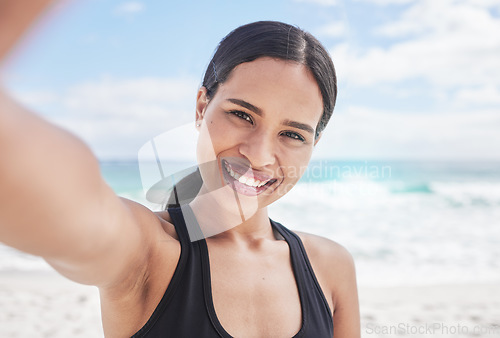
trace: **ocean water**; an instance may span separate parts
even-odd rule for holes
[[[359,284],[365,286],[380,286],[500,282],[500,162],[386,161],[329,161],[313,161],[299,183],[285,196],[270,207],[270,217],[291,229],[305,231],[324,236],[339,243],[348,249],[354,257]],[[106,162],[101,164],[102,174],[118,195],[129,198],[153,207],[145,200],[138,163],[134,162]],[[0,271],[19,270],[44,270],[49,268],[43,260],[0,245]]]
[[[333,175],[323,179],[311,178],[296,187],[273,208],[271,216],[281,221],[290,228],[320,234],[341,244],[349,250],[355,259],[359,284],[374,286],[445,284],[487,282],[500,282],[500,163],[446,162],[405,162],[401,161],[381,162],[344,162],[326,161],[315,165],[329,169],[335,167]]]

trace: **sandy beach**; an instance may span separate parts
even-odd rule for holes
[[[468,284],[466,285],[444,285],[409,287],[373,288],[359,288],[362,326],[362,337],[372,338],[379,337],[436,337],[441,338],[474,337],[495,338],[500,337],[500,284]]]
[[[100,315],[100,307],[98,291],[96,287],[77,284],[61,276],[55,272],[1,272],[0,277],[0,337],[11,338],[17,337],[21,338],[49,337],[53,338],[74,337],[84,337],[88,338],[103,337]]]
[[[359,288],[362,326],[362,337],[370,338],[387,337],[476,337],[493,338],[500,337],[500,285],[487,284],[467,285],[450,285],[407,287],[375,288],[363,287]],[[94,287],[76,284],[55,273],[45,272],[8,273],[4,272],[0,274],[0,337],[83,337],[90,338],[103,336],[101,323],[98,290]]]

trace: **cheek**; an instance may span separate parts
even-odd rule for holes
[[[220,118],[214,118],[206,121],[205,126],[204,142],[209,145],[211,151],[210,156],[214,157],[224,155],[226,151],[231,150],[239,144],[244,137],[244,133],[236,128],[223,118],[219,117]]]
[[[203,181],[207,184],[213,189],[218,185],[219,177],[218,163],[216,153],[216,149],[214,149],[214,141],[208,128],[206,123],[202,123],[201,127],[200,127],[196,150],[197,160],[199,166]]]
[[[286,191],[289,191],[292,187],[292,186],[296,185],[304,173],[306,168],[307,168],[307,163],[302,164],[304,165],[289,166],[283,169],[283,173],[282,173],[285,177],[285,178],[283,182],[285,184],[290,186],[286,188]]]
[[[225,156],[225,150],[227,150],[231,141],[223,122],[209,117],[202,124],[200,128],[197,145],[197,159],[202,177],[206,185],[213,190],[220,188],[222,182],[222,178],[220,172],[220,156]]]
[[[287,153],[289,156],[283,157],[280,163],[280,175],[282,175],[283,179],[282,183],[278,186],[277,190],[278,195],[282,196],[288,193],[297,183],[305,172],[307,168],[312,152],[312,149],[303,149]]]
[[[197,150],[199,158],[214,160],[220,149],[225,136],[225,130],[227,130],[224,125],[224,121],[212,111],[207,111],[205,118],[200,128],[200,132],[198,140],[198,145]]]
[[[199,164],[200,164],[215,160],[216,156],[214,150],[211,137],[206,127],[202,125],[199,133],[197,145],[197,159]]]
[[[306,147],[308,148],[297,149],[294,151],[289,151],[286,157],[283,158],[283,164],[287,170],[284,174],[289,178],[298,180],[305,172],[309,163],[312,153],[312,147]]]

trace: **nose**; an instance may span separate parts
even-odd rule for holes
[[[276,146],[274,142],[272,137],[264,132],[259,132],[255,131],[248,135],[245,139],[241,144],[239,148],[239,153],[247,158],[253,168],[263,168],[274,164],[276,160]]]

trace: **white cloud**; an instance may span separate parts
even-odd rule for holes
[[[486,105],[492,104],[500,106],[500,91],[499,87],[491,86],[483,86],[478,88],[467,88],[459,90],[455,95],[455,101],[457,105],[471,104]]]
[[[422,79],[439,89],[454,89],[458,87],[491,85],[500,85],[500,35],[492,32],[500,32],[500,18],[492,16],[487,6],[478,6],[469,1],[444,1],[422,0],[405,9],[399,18],[378,27],[375,31],[380,37],[392,39],[397,36],[400,40],[386,47],[375,47],[365,48],[347,43],[339,44],[330,51],[336,63],[340,78],[354,85],[367,86],[365,85],[396,84],[406,80]]]
[[[173,128],[193,121],[196,90],[199,85],[197,79],[172,78],[168,79],[148,78],[120,80],[105,78],[100,80],[76,85],[61,93],[42,92],[16,93],[19,99],[38,111],[37,105],[50,104],[51,114],[46,114],[53,122],[66,128],[85,140],[100,158],[135,158],[140,147],[150,139]],[[449,110],[439,114],[426,112],[412,113],[376,110],[361,106],[351,106],[344,110],[336,111],[314,154],[314,158],[356,158],[360,159],[377,158],[468,159],[499,159],[498,146],[500,142],[500,116],[497,109],[460,112]],[[481,87],[473,91],[457,91],[457,100],[475,100],[481,96],[496,102],[500,96],[498,88]]]
[[[142,2],[134,1],[129,1],[121,4],[116,7],[114,11],[116,14],[123,15],[130,15],[138,13],[143,11],[145,6]]]
[[[438,98],[439,106],[431,106],[427,111],[415,112],[372,109],[368,107],[354,106],[335,112],[331,122],[318,146],[316,158],[327,157],[367,159],[371,158],[446,159],[500,159],[500,116],[499,112],[500,96],[500,35],[491,33],[500,31],[500,18],[493,16],[486,2],[479,5],[473,1],[433,1],[423,0],[410,5],[395,19],[374,29],[377,39],[386,39],[385,46],[366,47],[347,41],[332,48],[331,52],[341,83],[370,90],[375,88],[379,94],[383,89],[403,94],[412,88],[418,92],[423,90],[419,80],[428,85],[427,91]],[[406,86],[411,80],[416,80],[411,87]]]
[[[411,3],[417,1],[415,0],[356,0],[358,1],[368,3],[372,3],[374,4],[383,6],[388,5],[401,5]]]
[[[102,80],[78,84],[69,88],[64,97],[64,105],[74,111],[86,111],[87,113],[112,115],[121,116],[131,116],[140,115],[145,113],[152,114],[165,108],[186,108],[186,102],[194,101],[198,84],[197,80],[188,78],[174,79],[146,78],[119,80],[108,78],[100,79]]]
[[[496,110],[485,110],[477,112],[458,113],[449,111],[441,114],[430,114],[425,112],[414,114],[376,110],[360,106],[353,106],[345,110],[334,114],[331,123],[327,128],[315,151],[315,158],[353,158],[362,159],[385,158],[428,159],[460,159],[464,160],[477,159],[500,159],[498,148],[500,141],[500,116]]]
[[[471,35],[479,35],[498,27],[499,23],[498,18],[494,18],[489,12],[489,6],[479,6],[471,4],[467,2],[457,0],[453,1],[435,1],[423,0],[416,3],[403,12],[399,19],[384,25],[378,29],[379,34],[389,36],[405,36],[410,34],[427,33],[430,35],[438,35],[439,38],[445,38],[456,35],[465,35],[467,37]]]
[[[341,37],[346,36],[348,32],[348,28],[346,24],[341,21],[337,21],[339,22],[333,22],[326,25],[318,29],[316,35],[321,36],[337,37]]]
[[[39,91],[25,91],[21,93],[17,93],[16,98],[22,101],[25,105],[33,107],[46,105],[55,103],[58,99],[58,95],[54,91],[46,90]]]
[[[338,5],[339,0],[294,0],[294,2],[301,3],[307,3],[319,5],[324,6],[333,6]]]
[[[109,78],[105,78],[98,80],[75,85],[62,92],[58,93],[48,91],[34,92],[20,92],[14,93],[16,98],[37,112],[44,112],[47,118],[77,135],[87,142],[97,155],[102,158],[117,157],[134,158],[140,146],[151,138],[174,127],[194,120],[194,106],[199,80],[191,78],[144,78],[120,80]],[[50,104],[49,110],[44,108],[46,104]]]
[[[500,2],[497,1],[499,0],[480,0],[482,1],[474,0],[462,0],[463,3],[468,5],[473,6],[485,8],[493,8],[500,9]]]

